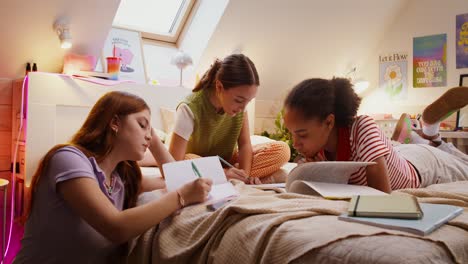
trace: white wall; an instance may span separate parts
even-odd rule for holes
[[[261,100],[282,100],[286,92],[294,85],[306,78],[315,77],[329,78],[335,75],[342,76],[354,66],[362,67],[367,61],[371,52],[377,48],[386,31],[387,27],[391,25],[402,7],[406,4],[407,0],[388,0],[384,1],[364,0],[337,0],[321,1],[299,0],[290,1],[278,0],[236,0],[229,2],[225,12],[218,25],[197,68],[197,72],[202,72],[211,64],[214,57],[223,57],[229,54],[235,49],[239,49],[253,60],[258,70],[261,84],[257,98]]]
[[[361,107],[360,112],[365,113],[392,113],[396,118],[403,112],[420,113],[424,107],[438,97],[449,88],[454,86],[458,86],[459,80],[459,75],[463,73],[468,73],[468,68],[462,69],[456,69],[455,32],[455,27],[456,15],[468,13],[468,2],[465,0],[452,0],[448,1],[428,0],[411,0],[408,4],[398,15],[393,24],[385,33],[378,48],[371,54],[366,64],[365,74],[371,81],[373,90],[368,92],[365,96]],[[437,34],[447,34],[447,87],[413,88],[412,64],[413,48],[413,38]],[[385,97],[383,95],[378,88],[379,63],[378,61],[379,55],[391,53],[394,52],[408,52],[408,94],[407,99],[396,101],[391,101]]]
[[[0,34],[2,41],[0,45],[0,57],[2,61],[0,65],[0,77],[16,78],[24,75],[26,62],[36,62],[39,70],[49,72],[62,72],[63,57],[66,52],[71,52],[80,54],[92,55],[99,57],[105,40],[112,23],[113,18],[121,0],[78,0],[27,0],[23,1],[11,0],[1,0],[0,9]],[[70,23],[70,30],[73,41],[73,47],[69,50],[60,49],[60,42],[57,34],[53,29],[53,24],[56,19],[61,17],[67,17]]]

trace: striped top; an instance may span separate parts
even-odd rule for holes
[[[352,125],[350,135],[351,161],[358,161],[371,162],[381,157],[385,157],[391,189],[394,190],[405,188],[419,188],[420,182],[417,172],[414,167],[393,148],[390,141],[378,127],[374,120],[370,116],[363,115],[357,117]],[[360,185],[367,185],[367,181],[365,167],[363,167],[351,175],[349,183]]]

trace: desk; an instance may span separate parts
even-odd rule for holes
[[[440,134],[443,140],[451,143],[460,150],[466,154],[468,154],[468,131],[440,131]]]

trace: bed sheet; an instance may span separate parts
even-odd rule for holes
[[[422,237],[408,233],[353,223],[338,221],[335,216],[345,211],[349,202],[324,200],[319,198],[294,194],[276,194],[260,191],[240,183],[236,184],[243,196],[237,201],[215,212],[208,212],[202,207],[185,208],[181,213],[162,224],[158,232],[153,229],[151,238],[146,234],[145,241],[141,241],[129,257],[130,264],[137,258],[139,263],[275,263],[468,263],[468,181],[460,182],[434,185],[421,189],[409,189],[398,191],[401,195],[408,194],[415,195],[421,202],[452,204],[465,207],[464,213],[428,236]]]

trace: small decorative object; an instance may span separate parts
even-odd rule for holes
[[[156,79],[151,79],[148,81],[148,85],[149,84],[154,86],[159,85],[159,81]]]
[[[295,148],[294,150],[292,136],[288,129],[285,126],[283,121],[284,109],[277,114],[275,121],[275,132],[273,133],[269,133],[266,131],[262,131],[261,135],[272,139],[282,141],[286,143],[287,143],[290,148],[291,152],[290,158],[290,162],[295,162],[296,158],[299,154]]]
[[[61,43],[61,48],[66,49],[68,49],[72,47],[72,39],[71,34],[69,28],[69,23],[67,19],[66,18],[57,19],[53,26],[54,31],[57,33]]]
[[[120,73],[121,64],[121,60],[119,57],[115,57],[115,56],[113,57],[106,57],[107,65],[107,73],[111,74],[110,75],[109,79],[114,80],[118,80],[119,73]]]
[[[26,66],[25,75],[27,75],[30,71],[31,73],[31,66],[30,62],[27,62]]]
[[[116,57],[120,58],[120,68],[119,79],[126,80],[131,80],[140,83],[147,83],[146,73],[141,42],[141,37],[140,33],[141,32],[117,28],[111,28],[104,45],[101,61],[103,64],[107,61],[106,57]],[[104,70],[106,65],[103,65]]]
[[[357,70],[357,67],[353,67],[346,75],[346,77],[348,77],[352,83],[354,87],[355,92],[358,94],[362,93],[363,92],[368,88],[370,83],[366,80],[361,78],[357,78],[356,74]]]
[[[94,67],[96,64],[96,60],[95,56],[89,55],[82,55],[71,53],[69,53],[64,56],[64,60],[63,73],[68,74],[74,74],[80,71],[92,71]]]
[[[106,57],[107,65],[107,73],[111,75],[110,76],[109,79],[114,80],[118,80],[118,78],[121,68],[121,58],[116,56],[116,52],[117,52],[115,44],[114,45],[113,50],[112,57]]]
[[[179,86],[182,86],[182,73],[184,68],[189,65],[193,64],[192,58],[186,53],[181,50],[177,52],[172,59],[171,63],[177,66],[180,70],[180,79]]]

